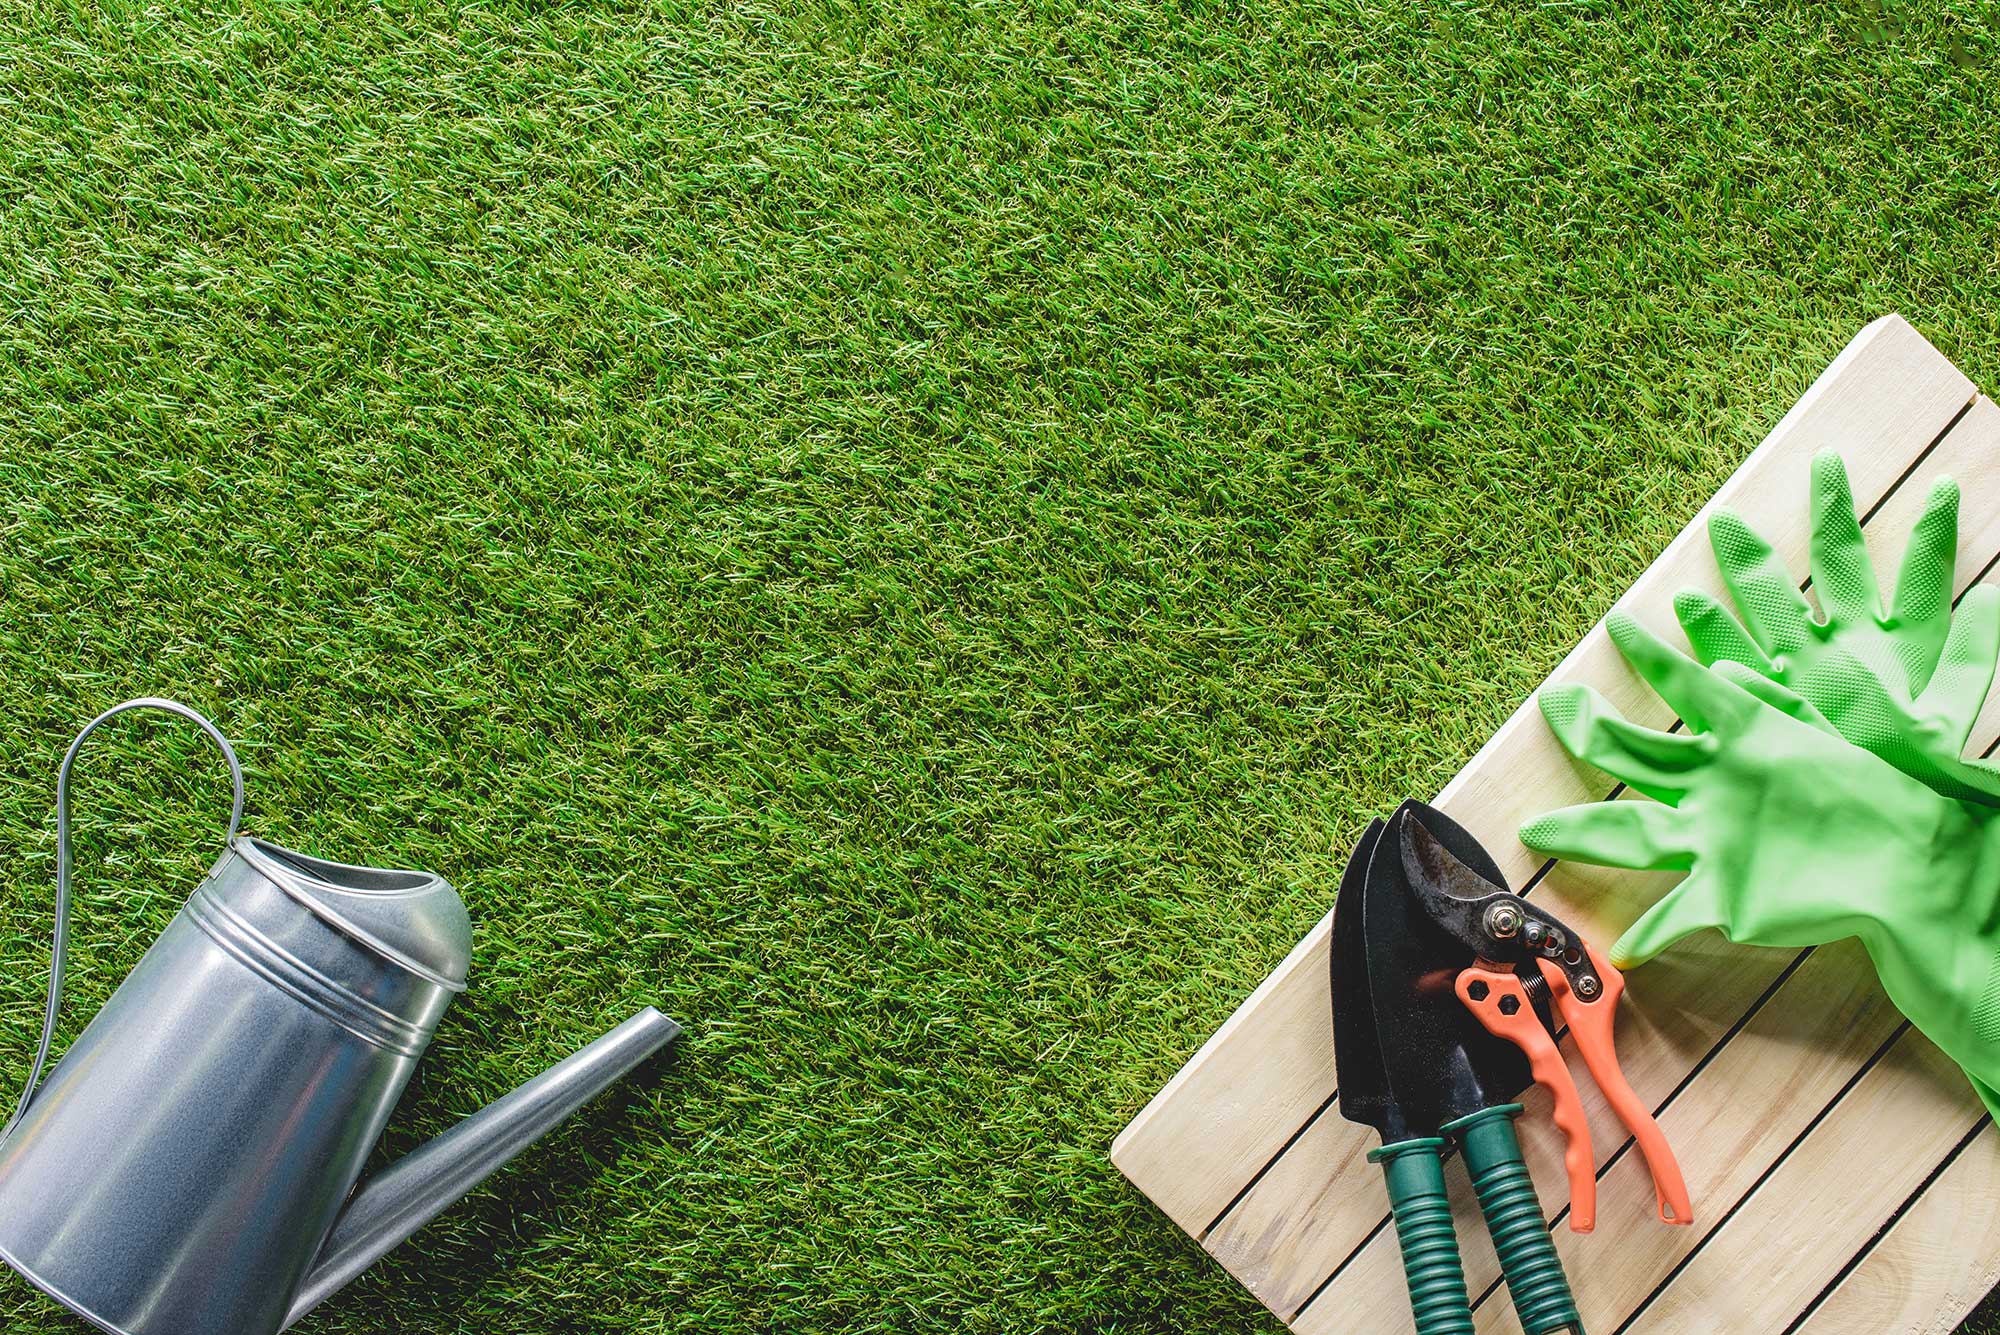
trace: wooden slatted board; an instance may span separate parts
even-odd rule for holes
[[[1617,1031],[1624,1069],[1679,1151],[1698,1216],[1692,1229],[1654,1223],[1651,1179],[1569,1043],[1562,1045],[1588,1109],[1600,1176],[1599,1229],[1579,1236],[1560,1224],[1566,1196],[1560,1141],[1541,1090],[1529,1091],[1521,1135],[1583,1314],[1592,1334],[1742,1331],[1859,1335],[1949,1331],[2000,1279],[2000,1141],[1959,1072],[1889,1006],[1854,941],[1803,952],[1736,948],[1706,933],[1634,973]],[[1123,1132],[1111,1152],[1118,1168],[1288,1325],[1304,1335],[1410,1330],[1410,1318],[1379,1170],[1365,1163],[1375,1136],[1338,1115],[1329,1003],[1328,914]],[[1959,592],[2000,559],[2000,410],[1903,319],[1889,315],[1862,331],[1617,605],[1684,647],[1671,607],[1675,591],[1692,586],[1725,597],[1705,538],[1708,510],[1723,505],[1742,515],[1803,574],[1807,566],[1809,458],[1826,447],[1844,455],[1877,569],[1892,573],[1934,478],[1948,473],[1962,486]],[[1546,862],[1515,838],[1524,817],[1611,794],[1613,782],[1564,753],[1528,701],[1434,800],[1489,847],[1510,881],[1606,946],[1675,878]],[[1627,668],[1599,624],[1547,679],[1596,685],[1633,721],[1666,728],[1673,715]],[[1498,1265],[1461,1170],[1448,1171],[1479,1330],[1518,1331]],[[1974,729],[1978,752],[2000,742],[2000,692]]]

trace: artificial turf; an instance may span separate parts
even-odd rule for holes
[[[682,1050],[539,1149],[312,1320],[329,1332],[1274,1331],[1277,1325],[1109,1167],[1113,1134],[1322,914],[1358,823],[1455,771],[1867,319],[1899,309],[1981,383],[2000,386],[1995,6],[1545,4],[882,3],[50,3],[0,15],[0,1014],[0,1050],[24,1073],[47,961],[55,762],[81,722],[124,696],[165,693],[212,712],[251,767],[251,829],[328,856],[435,869],[460,885],[478,925],[474,987],[451,1012],[390,1139],[401,1149],[651,1000],[690,1024]],[[221,768],[183,731],[133,721],[99,736],[84,764],[72,1034],[172,914],[219,839]],[[72,1329],[11,1280],[0,1309],[10,1332]]]

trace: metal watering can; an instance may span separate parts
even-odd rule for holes
[[[199,713],[168,700],[140,699],[116,706],[87,725],[66,753],[58,779],[58,876],[55,945],[42,1042],[20,1107],[0,1136],[0,1259],[74,1312],[116,1335],[277,1335],[579,1107],[678,1036],[678,1025],[651,1007],[355,1188],[364,1164],[452,997],[463,989],[470,956],[470,920],[450,885],[429,873],[334,864],[235,833],[244,807],[244,776],[226,737]],[[160,708],[196,723],[224,751],[235,793],[227,848],[166,930],[42,1084],[60,999],[70,896],[69,774],[82,742],[109,718],[135,708]]]

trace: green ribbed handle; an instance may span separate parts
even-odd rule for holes
[[[1418,1138],[1384,1146],[1370,1154],[1370,1161],[1383,1164],[1417,1335],[1473,1335],[1474,1329],[1466,1283],[1458,1250],[1440,1155],[1446,1143],[1442,1138]]]
[[[1486,1109],[1448,1124],[1443,1130],[1458,1140],[1519,1318],[1526,1335],[1563,1331],[1583,1335],[1584,1329],[1559,1256],[1551,1237],[1513,1125],[1522,1105],[1508,1104]]]

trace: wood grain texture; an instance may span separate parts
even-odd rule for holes
[[[1815,951],[1660,1114],[1661,1125],[1676,1146],[1701,1213],[1694,1228],[1670,1229],[1648,1223],[1654,1195],[1642,1161],[1628,1149],[1601,1177],[1599,1207],[1613,1245],[1559,1231],[1555,1237],[1566,1266],[1590,1277],[1577,1291],[1581,1313],[1590,1328],[1613,1329],[1638,1309],[1684,1259],[1703,1248],[1732,1209],[1902,1026],[1901,1017],[1883,996],[1859,942],[1847,941]],[[1491,1296],[1475,1315],[1481,1333],[1515,1329],[1505,1290]]]
[[[1376,1170],[1362,1162],[1371,1139],[1330,1108],[1332,1063],[1323,922],[1126,1130],[1113,1149],[1119,1167],[1212,1251],[1277,1312],[1306,1329],[1349,1329],[1358,1310],[1392,1330],[1408,1323],[1399,1281],[1373,1258],[1394,1248],[1366,1242],[1386,1216]],[[1762,530],[1804,575],[1806,473],[1812,452],[1829,446],[1844,452],[1863,509],[1881,505],[1866,530],[1880,569],[1891,570],[1934,474],[1951,471],[1965,491],[1959,583],[1977,574],[2000,545],[2000,411],[1981,399],[1902,487],[1901,476],[1974,396],[1970,384],[1904,323],[1892,316],[1865,329],[1703,511],[1726,504]],[[1660,1103],[1768,988],[1785,961],[1719,946],[1714,951],[1685,947],[1649,968],[1620,1022],[1621,1051],[1641,1096]],[[1601,798],[1610,785],[1556,749],[1530,703],[1511,718],[1438,800],[1488,844],[1518,882],[1541,865],[1512,838],[1520,819],[1560,803]],[[1606,941],[1659,892],[1663,879],[1561,866],[1535,892],[1589,933]],[[1689,584],[1719,592],[1700,515],[1620,602],[1663,633],[1672,630],[1671,594]],[[1588,680],[1642,721],[1665,725],[1664,711],[1624,668],[1599,626],[1558,668],[1550,680]],[[1561,1206],[1560,1146],[1535,1091],[1522,1130],[1548,1205]],[[1651,1212],[1639,1161],[1628,1153],[1604,1175],[1607,1203],[1625,1171],[1646,1198],[1630,1224],[1605,1209],[1602,1236],[1631,1237]],[[1601,1161],[1625,1139],[1588,1080],[1582,1078]],[[1498,1272],[1474,1213],[1465,1220],[1468,1266],[1489,1279]],[[1851,1074],[1865,1057],[1841,1042],[1826,1047],[1825,1081]],[[1771,999],[1801,996],[1832,967],[1808,962]],[[1698,1129],[1710,1125],[1697,1080],[1676,1117]],[[1780,1102],[1817,1111],[1831,1095],[1821,1081]],[[1805,1004],[1785,1004],[1761,1022],[1781,1030]],[[1700,1226],[1673,1235],[1706,1238]],[[1503,1312],[1504,1293],[1484,1306]]]
[[[1349,1198],[1335,1170],[1345,1158],[1366,1148],[1369,1134],[1328,1111],[1213,1230],[1206,1245],[1280,1315],[1289,1317],[1380,1221],[1361,1217],[1374,1197]],[[1521,883],[1542,865],[1513,838],[1520,820],[1550,806],[1604,796],[1611,781],[1569,761],[1529,705],[1500,734],[1517,742],[1511,749],[1490,744],[1440,801],[1505,861],[1511,878]],[[1623,1019],[1626,1060],[1648,1088],[1664,1094],[1772,979],[1754,963],[1724,963],[1729,977],[1710,976],[1720,1006],[1677,1008],[1654,1017],[1645,994],[1634,996]],[[1774,441],[1783,451],[1760,450],[1764,466],[1787,479],[1767,489],[1724,488],[1724,495],[1803,569],[1807,530],[1805,484],[1811,454],[1824,439],[1814,415],[1796,412],[1788,418],[1798,435]],[[1601,941],[1613,938],[1671,879],[1563,866],[1537,890],[1579,929]],[[1696,525],[1674,545],[1681,559],[1662,558],[1623,603],[1652,609],[1647,619],[1665,632],[1671,629],[1671,594],[1691,582],[1720,593],[1703,525]],[[1628,672],[1600,628],[1556,675],[1591,681],[1618,699],[1629,715],[1664,727],[1672,715]],[[1858,498],[1871,509],[1932,438],[1913,433],[1904,438],[1908,456],[1877,453],[1851,462]],[[1608,1154],[1624,1137],[1588,1082],[1581,1082],[1598,1138]],[[1323,976],[1308,1020],[1328,1030]],[[1903,514],[1885,505],[1877,519],[1894,524]],[[1522,774],[1546,776],[1542,783],[1521,782]]]
[[[1989,1122],[1846,1275],[1840,1279],[1791,1335],[1879,1335],[1883,1332],[1906,1332],[1910,1335],[1951,1335],[1966,1314],[2000,1283],[2000,1171],[2000,1136]]]
[[[1600,1154],[1599,1229],[1586,1236],[1558,1227],[1554,1237],[1588,1327],[1610,1329],[1650,1294],[1678,1261],[1699,1246],[1725,1206],[1740,1197],[1895,1031],[1900,1019],[1880,995],[1858,945],[1814,953],[1778,989],[1825,1008],[1823,1028],[1801,1034],[1790,1021],[1796,1009],[1763,1007],[1658,1117],[1683,1167],[1698,1216],[1694,1227],[1672,1229],[1653,1221],[1653,1191],[1642,1158],[1629,1149]],[[1351,1329],[1355,1313],[1403,1296],[1401,1269],[1393,1252],[1370,1243],[1293,1325],[1295,1330],[1316,1335]],[[1473,1293],[1487,1295],[1474,1312],[1480,1332],[1518,1330],[1505,1289],[1492,1290],[1500,1272],[1467,1187],[1459,1239]],[[1542,1143],[1532,1167],[1546,1207],[1561,1205],[1560,1145]],[[1739,1099],[1727,1096],[1746,1082],[1767,1092],[1762,1099]],[[1783,1063],[1784,1081],[1764,1079],[1774,1063]],[[1382,1329],[1406,1329],[1406,1315]]]
[[[1707,1227],[1782,1155],[1801,1113],[1809,1119],[1837,1094],[1873,1049],[1851,1050],[1853,1008],[1881,1002],[1871,970],[1851,941],[1833,949],[1854,968],[1829,967],[1817,952],[1750,1016],[1748,1024],[1662,1111],[1661,1118],[1688,1169],[1700,1219],[1697,1227],[1593,1259],[1587,1241],[1562,1232],[1557,1241],[1568,1265],[1588,1265],[1593,1282],[1577,1291],[1586,1322],[1597,1327],[1624,1321],[1677,1261],[1707,1237]],[[1955,583],[1961,593],[2000,551],[2000,415],[1981,400],[1871,518],[1867,531],[1878,569],[1896,570],[1904,541],[1937,476],[1952,475],[1961,483],[1963,513]],[[1632,995],[1669,1006],[1671,1015],[1735,1016],[1744,1012],[1792,954],[1722,948],[1722,957],[1691,962],[1675,959],[1696,943],[1686,943],[1637,975]],[[1324,1289],[1294,1328],[1336,1328],[1343,1314],[1366,1309],[1380,1290],[1397,1284],[1394,1261],[1372,1241]],[[1642,1164],[1624,1148],[1622,1128],[1603,1139],[1593,1121],[1600,1163],[1612,1152],[1624,1156],[1600,1186],[1600,1219],[1615,1228],[1622,1218],[1644,1219],[1652,1201]],[[1560,1140],[1547,1124],[1523,1123],[1523,1144],[1550,1214],[1558,1213],[1562,1188]],[[1655,893],[1630,894],[1632,886],[1663,879],[1561,864],[1550,879],[1581,873],[1626,920]],[[1820,1036],[1808,1057],[1835,1056],[1824,1068],[1786,1058],[1754,1040],[1768,1032]],[[1467,1249],[1468,1278],[1476,1290],[1498,1276],[1483,1249]],[[1503,1293],[1478,1313],[1481,1330],[1506,1330]],[[1655,1063],[1634,1084],[1656,1107],[1663,1092]],[[1991,718],[1974,735],[1975,751],[2000,739],[2000,718]],[[1719,1156],[1731,1173],[1709,1181],[1696,1165]],[[1758,1078],[1762,1068],[1793,1071],[1784,1082]],[[1738,1142],[1745,1127],[1760,1138],[1751,1146]],[[1806,1081],[1795,1072],[1810,1068],[1817,1078]]]
[[[1729,1330],[1781,1332],[1828,1286],[1983,1117],[1983,1110],[1961,1071],[1918,1031],[1906,1027],[1888,1050],[1743,1202],[1641,1313],[1635,1327],[1651,1335],[1710,1335],[1724,1315]],[[1874,1328],[1867,1335],[1895,1335],[1894,1329]]]

